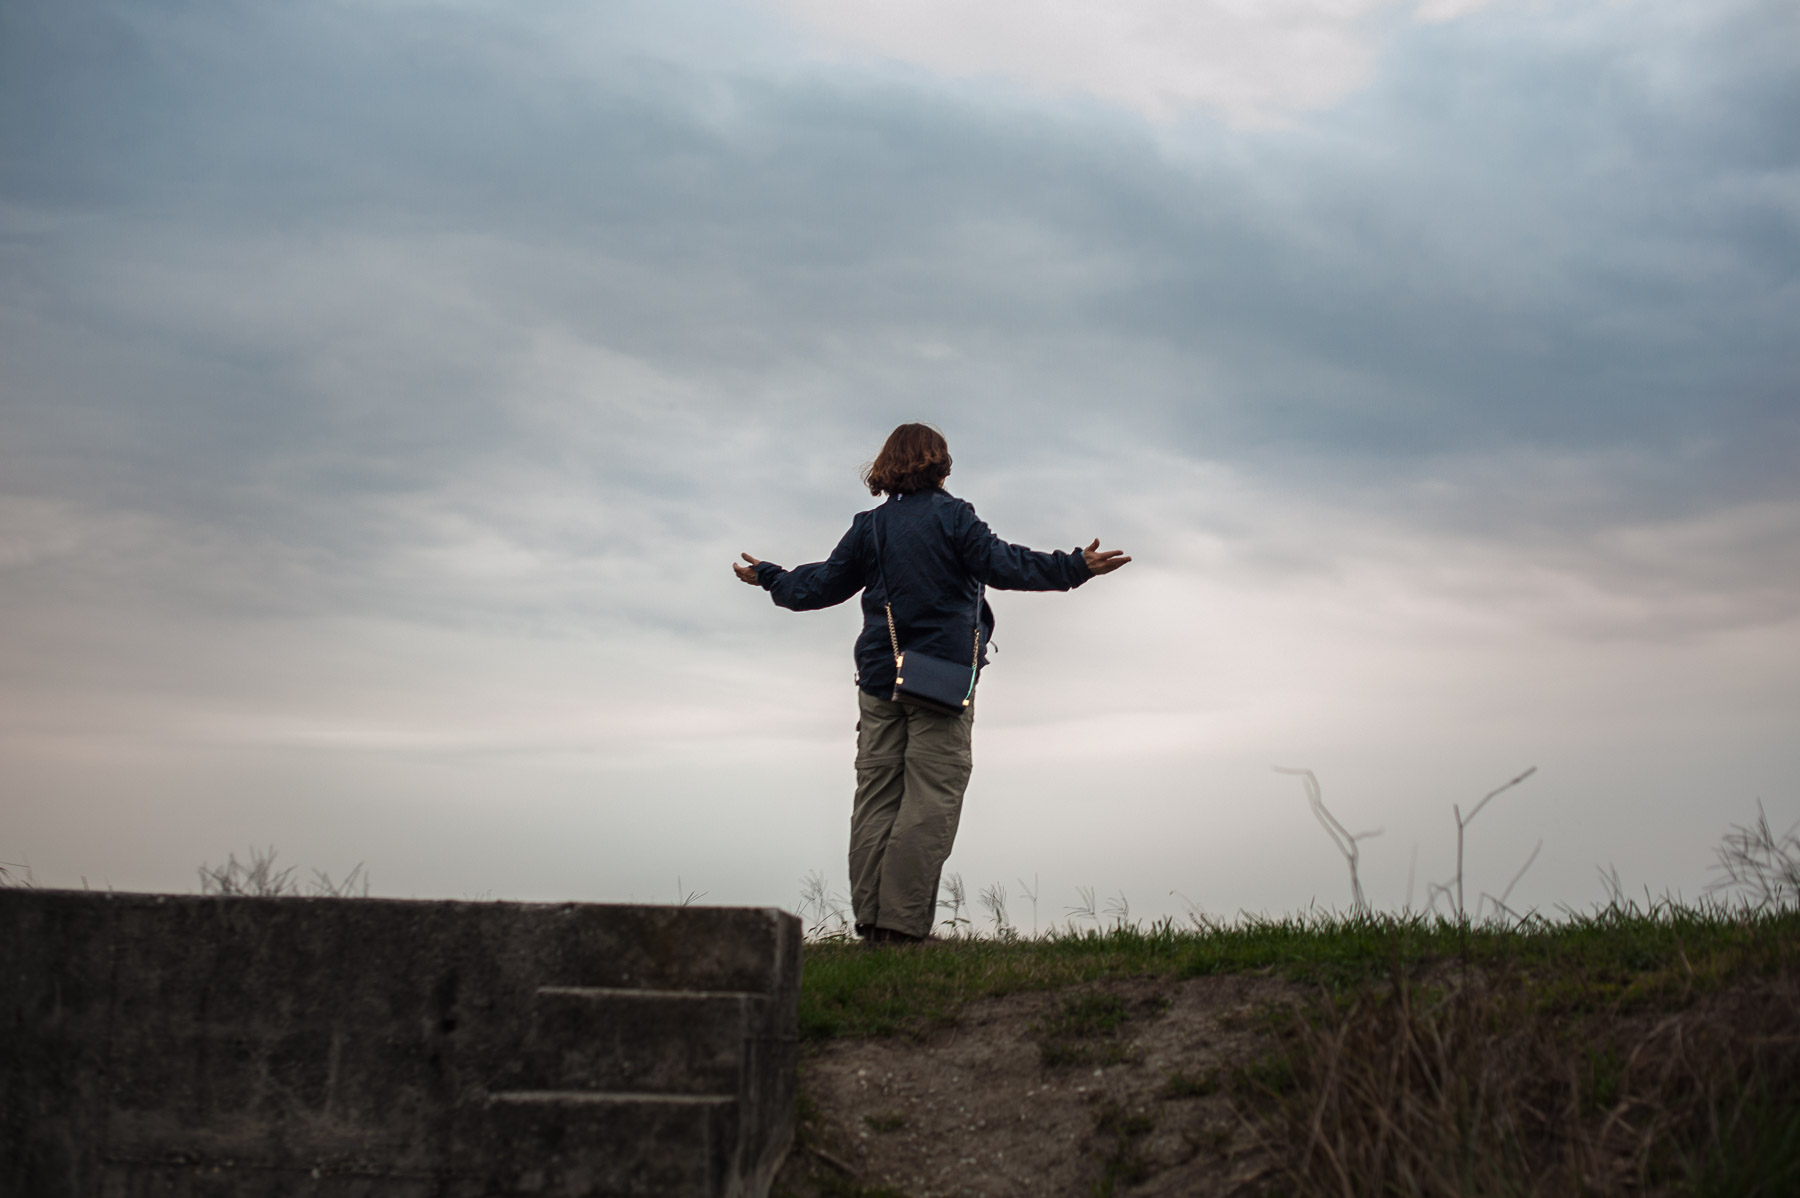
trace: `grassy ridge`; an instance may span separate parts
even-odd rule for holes
[[[1309,983],[1298,1006],[1269,1012],[1264,1055],[1228,1079],[1234,1106],[1280,1168],[1270,1193],[1356,1198],[1363,1195],[1768,1195],[1800,1194],[1800,911],[1625,903],[1555,921],[1470,926],[1426,917],[1308,915],[1183,929],[1170,923],[1056,934],[1030,940],[959,938],[871,951],[839,940],[806,947],[800,1033],[814,1044],[836,1036],[922,1035],[955,1022],[963,1005],[979,998],[1124,978],[1190,978],[1254,970]],[[1042,1030],[1047,1069],[1067,1054],[1105,1052],[1121,1015],[1118,998],[1088,991],[1068,997]],[[1169,1084],[1210,1091],[1217,1080],[1171,1078]]]
[[[802,1039],[926,1032],[954,1021],[962,1005],[975,999],[1029,990],[1051,990],[1107,978],[1158,976],[1178,978],[1263,970],[1341,990],[1451,963],[1490,974],[1504,970],[1526,981],[1540,1000],[1568,1010],[1640,1002],[1661,1004],[1680,994],[1701,995],[1746,974],[1792,970],[1800,940],[1800,912],[1737,912],[1721,906],[1660,904],[1647,908],[1625,903],[1555,921],[1472,926],[1421,916],[1320,914],[1187,928],[1166,921],[1153,925],[1052,933],[1036,939],[953,938],[871,951],[852,941],[810,943],[805,950],[800,1022]]]

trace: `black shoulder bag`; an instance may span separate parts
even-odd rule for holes
[[[892,593],[886,582],[882,559],[878,516],[871,533],[874,538],[878,572],[889,601],[886,605],[887,621],[895,660],[896,676],[892,700],[914,703],[946,714],[959,715],[971,706],[978,678],[980,650],[980,612],[985,590],[984,585],[978,589],[974,612],[971,663],[965,666],[914,650],[903,650],[898,639],[891,603]]]

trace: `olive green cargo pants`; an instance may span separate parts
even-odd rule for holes
[[[957,831],[963,797],[972,771],[972,706],[958,715],[943,714],[915,705],[883,699],[859,689],[857,784],[850,834],[849,865],[855,923],[862,928],[881,928],[917,937],[928,935],[934,923],[940,876]]]

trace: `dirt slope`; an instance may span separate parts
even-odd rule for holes
[[[1224,1195],[1246,1191],[1270,1171],[1271,1160],[1239,1124],[1224,1093],[1234,1068],[1253,1067],[1264,1054],[1268,1011],[1298,998],[1299,988],[1271,977],[1235,975],[1181,981],[1137,979],[1055,993],[1028,993],[983,1000],[966,1007],[956,1027],[923,1038],[837,1040],[808,1053],[801,1065],[802,1134],[774,1189],[785,1198],[981,1196],[985,1198],[1058,1198],[1065,1195]]]

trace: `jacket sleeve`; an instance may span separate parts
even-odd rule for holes
[[[963,503],[960,507],[956,537],[959,558],[971,575],[987,586],[1004,590],[1065,591],[1079,586],[1091,576],[1081,550],[1041,552],[1003,541],[976,514],[970,505]]]
[[[767,590],[777,605],[795,611],[816,610],[841,603],[858,593],[865,585],[864,571],[857,551],[858,527],[854,522],[827,560],[786,570],[766,561],[756,567],[757,580]]]

